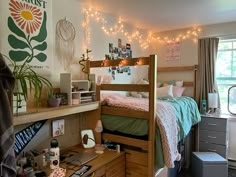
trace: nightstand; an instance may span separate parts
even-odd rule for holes
[[[205,152],[209,151],[210,152],[215,152],[227,159],[227,145],[228,141],[227,130],[227,117],[225,117],[221,115],[217,116],[213,115],[201,115],[202,120],[201,121],[199,124],[199,151]]]

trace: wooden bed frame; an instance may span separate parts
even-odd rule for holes
[[[143,150],[147,151],[147,163],[148,177],[159,176],[154,166],[154,146],[155,128],[156,124],[155,120],[156,114],[156,88],[157,72],[189,71],[194,71],[194,77],[193,82],[184,82],[184,86],[194,87],[194,97],[196,94],[195,86],[196,76],[196,66],[172,67],[157,67],[157,55],[150,55],[149,57],[145,57],[128,59],[104,60],[96,61],[87,61],[87,68],[89,73],[90,68],[102,67],[115,66],[134,66],[147,65],[149,68],[148,77],[149,81],[149,85],[133,84],[105,84],[97,85],[96,89],[97,93],[97,100],[100,101],[100,90],[125,91],[149,92],[149,112],[141,111],[136,111],[119,108],[113,108],[104,106],[100,107],[94,120],[88,123],[90,127],[94,127],[97,120],[101,119],[101,114],[108,114],[122,116],[126,116],[138,118],[143,119],[147,119],[149,128],[148,136],[148,140],[143,140],[105,133],[101,134],[94,132],[97,143],[101,143],[103,139],[112,141],[117,143],[139,148]]]

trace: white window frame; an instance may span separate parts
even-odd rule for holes
[[[232,61],[231,63],[231,77],[217,77],[216,75],[216,81],[220,81],[219,80],[223,81],[223,80],[228,81],[230,80],[235,81],[234,83],[230,84],[226,83],[228,84],[217,83],[218,87],[224,87],[224,86],[229,88],[230,87],[234,85],[236,85],[236,77],[233,77],[232,74],[232,68],[233,70]],[[219,41],[219,43],[223,43],[227,42],[232,44],[232,48],[230,49],[218,49],[218,52],[236,52],[236,46],[234,49],[233,46],[233,42],[235,42],[236,44],[236,39],[223,39]],[[222,112],[224,113],[228,113],[227,106],[227,102],[225,103],[226,104],[221,104]],[[221,102],[222,103],[222,99],[221,97],[228,97],[228,91],[226,94],[225,92],[223,96],[222,94],[224,93],[219,93],[220,96]],[[231,55],[231,60],[233,59],[233,55]],[[216,68],[216,73],[218,69],[219,68]]]

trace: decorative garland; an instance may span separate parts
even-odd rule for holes
[[[198,36],[201,31],[201,28],[197,27],[193,27],[192,29],[187,29],[185,33],[177,35],[176,37],[167,37],[169,36],[163,37],[155,35],[158,33],[153,33],[149,32],[147,36],[143,35],[140,29],[136,29],[133,33],[128,32],[128,31],[125,27],[124,23],[122,23],[122,18],[119,18],[117,22],[112,26],[108,26],[107,24],[107,20],[101,15],[101,13],[91,8],[87,9],[84,9],[84,13],[87,17],[92,18],[96,21],[101,24],[101,29],[108,35],[115,35],[119,33],[122,33],[127,39],[127,41],[132,42],[132,40],[137,40],[140,45],[140,47],[144,49],[148,48],[150,43],[153,41],[163,42],[168,43],[172,41],[179,41],[187,39],[192,39],[195,43]],[[88,28],[88,22],[87,20],[86,25],[83,25],[84,28]],[[87,32],[90,29],[86,29]]]

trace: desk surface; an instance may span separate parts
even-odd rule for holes
[[[115,151],[110,151],[106,149],[103,154],[97,154],[97,156],[95,159],[88,162],[85,164],[92,166],[89,171],[88,171],[82,176],[86,176],[93,173],[95,171],[104,166],[124,154],[124,152],[121,152],[119,153]],[[68,177],[71,175],[81,167],[78,165],[73,165],[69,164],[64,161],[61,161],[60,163],[60,167],[66,169],[66,177]],[[89,152],[94,151],[94,148],[88,149],[84,149],[80,146],[78,145],[73,147],[72,147],[62,151],[61,153],[63,156],[67,156],[72,152],[76,153],[77,152],[82,152],[80,151]],[[48,175],[51,171],[52,170],[48,170]]]

